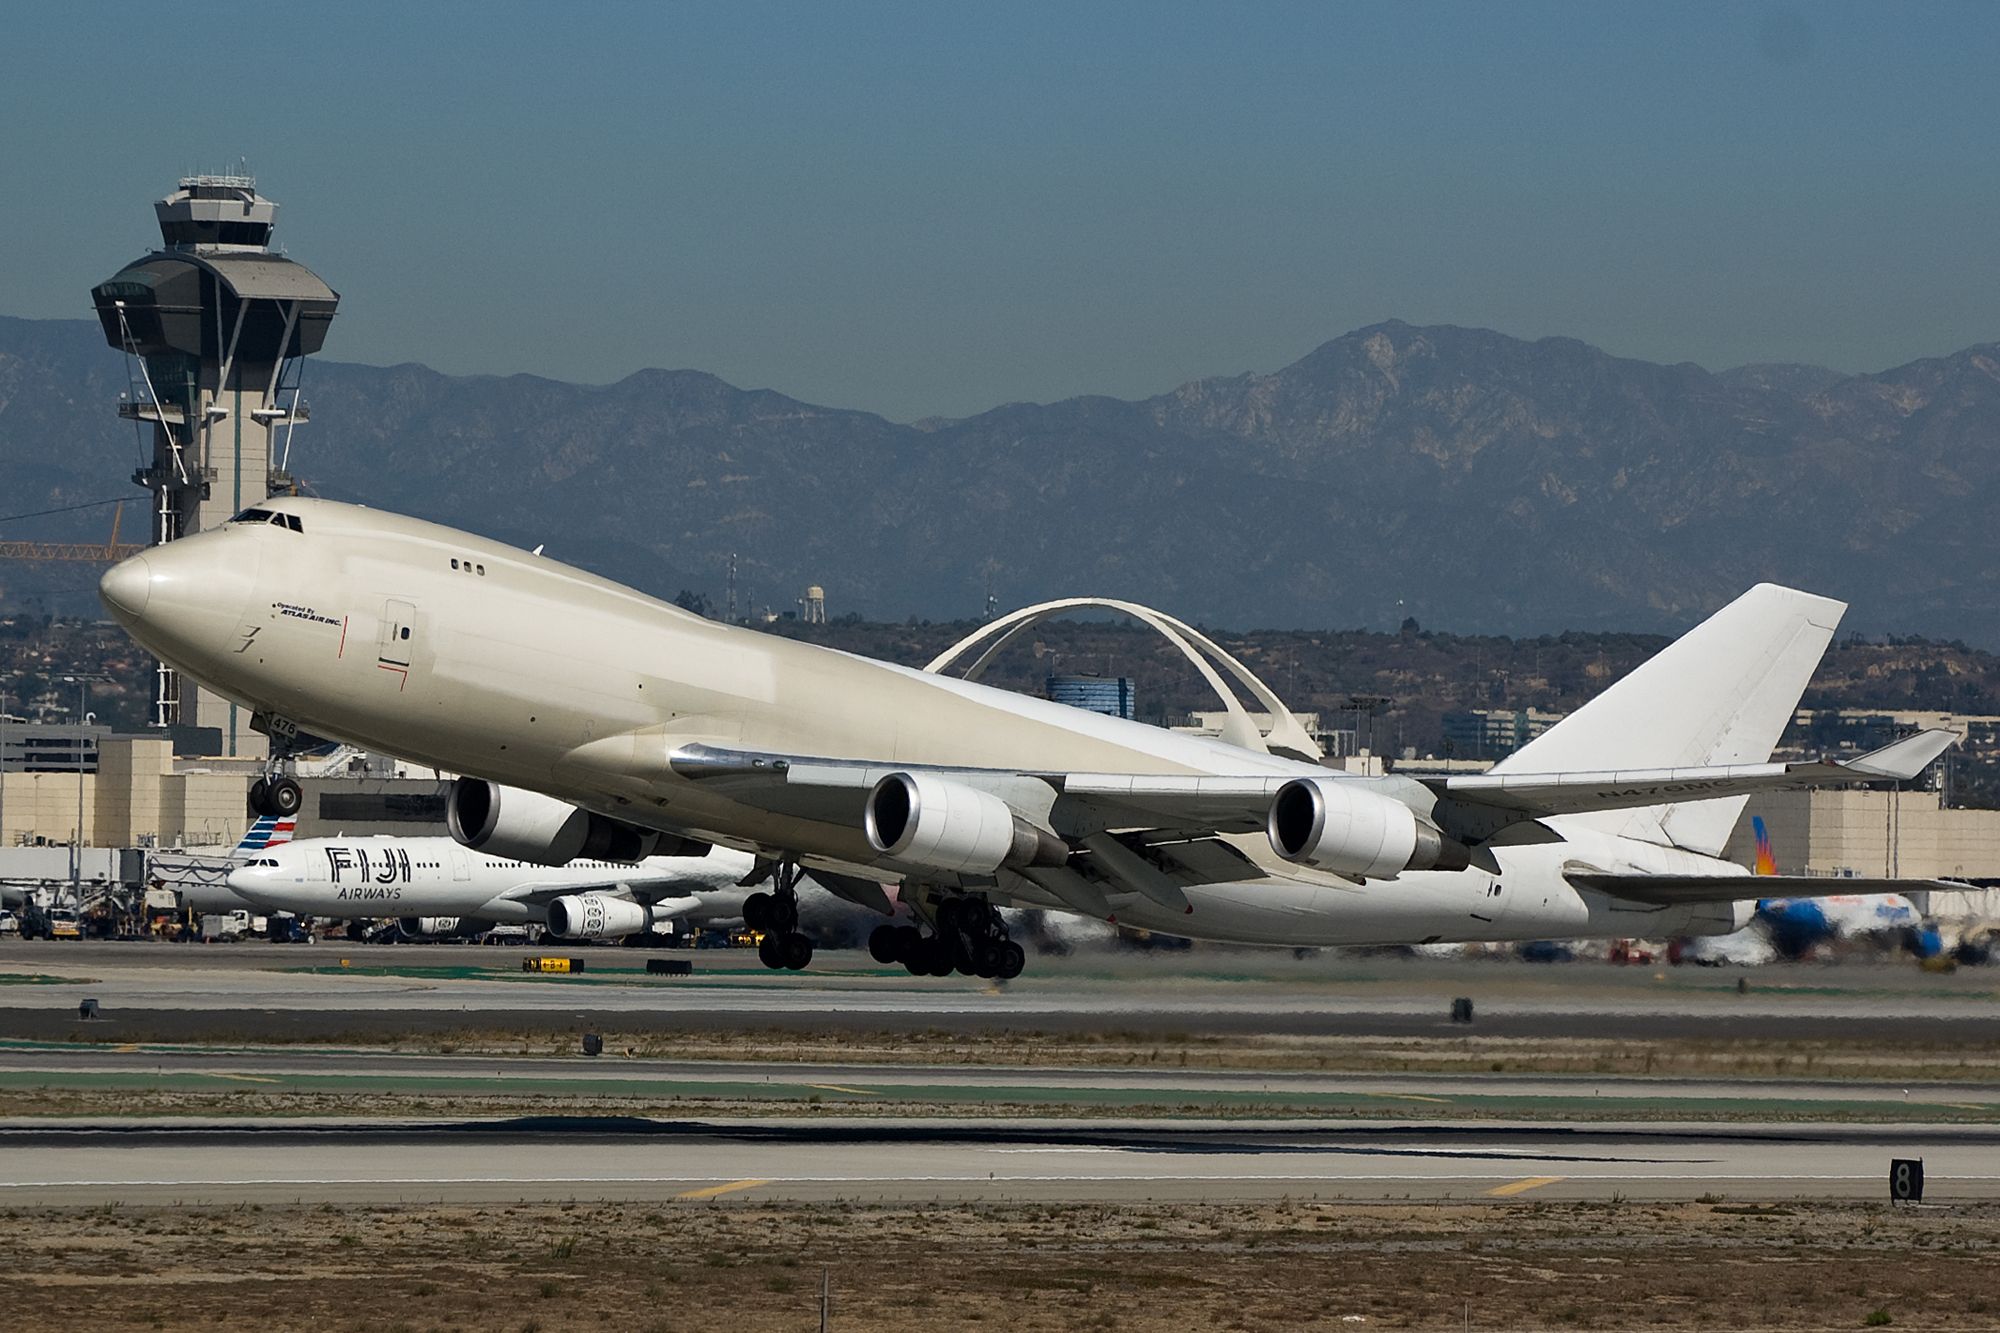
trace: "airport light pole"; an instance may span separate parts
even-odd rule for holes
[[[87,747],[90,716],[87,711],[87,698],[88,686],[95,677],[81,676],[64,676],[65,682],[77,685],[79,693],[78,715],[78,746],[76,757],[78,779],[76,823],[73,844],[71,885],[72,891],[71,908],[81,914],[81,877],[84,822],[85,788],[85,751]]]

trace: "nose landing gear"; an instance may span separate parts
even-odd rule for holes
[[[967,975],[1007,981],[1019,976],[1025,965],[1025,950],[1011,939],[997,909],[984,901],[968,898],[946,898],[936,906],[934,933],[925,933],[912,926],[880,926],[870,935],[869,950],[878,963],[901,963],[911,975],[945,977],[955,970]]]
[[[813,942],[798,930],[798,907],[796,885],[802,874],[795,861],[784,861],[776,868],[776,886],[773,891],[752,893],[744,900],[743,913],[746,926],[763,934],[758,946],[759,960],[769,969],[802,970],[810,964],[814,950]]]

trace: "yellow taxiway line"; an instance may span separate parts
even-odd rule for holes
[[[1556,1176],[1537,1176],[1514,1181],[1484,1192],[1487,1197],[1510,1197],[1562,1181],[1566,1177]]]
[[[766,1179],[746,1179],[689,1191],[676,1195],[679,1200],[695,1200],[713,1198],[726,1194],[757,1187],[771,1182]]]

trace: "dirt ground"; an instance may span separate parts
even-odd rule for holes
[[[33,1209],[0,1212],[10,1260],[0,1278],[0,1325],[14,1332],[138,1328],[419,1333],[424,1330],[799,1330],[817,1328],[822,1270],[831,1288],[830,1328],[907,1330],[969,1327],[1134,1330],[1343,1328],[1494,1329],[1990,1329],[2000,1325],[2000,1205],[1895,1210],[1891,1205],[1550,1203],[1162,1205],[789,1205],[694,1199],[661,1205]]]
[[[1280,1034],[1163,1034],[994,1031],[975,1033],[923,1032],[891,1035],[744,1030],[670,1035],[603,1030],[606,1051],[648,1058],[886,1063],[1009,1064],[1234,1070],[1252,1069],[1397,1073],[1506,1072],[1728,1077],[2000,1079],[2000,1043],[1906,1035],[1892,1042],[1744,1038],[1631,1040],[1480,1037],[1418,1039]],[[575,1049],[575,1037],[472,1029],[413,1042],[393,1041],[393,1049],[528,1054],[569,1054]]]
[[[1725,1031],[1712,1039],[1624,1039],[1480,1036],[1371,1037],[1309,1034],[1078,1032],[1001,1027],[964,1033],[940,1029],[890,1032],[783,1030],[751,1024],[742,1027],[666,1033],[597,1025],[608,1057],[697,1060],[774,1060],[844,1063],[1008,1065],[1444,1074],[1454,1072],[1805,1078],[2000,1080],[2000,1041],[1911,1031],[1886,1039],[1760,1038]],[[577,1052],[581,1030],[553,1032],[473,1023],[442,1031],[413,1032],[396,1017],[379,1025],[291,1042],[280,1033],[234,1031],[220,1018],[192,1045],[342,1046],[428,1054],[569,1055]],[[72,1025],[71,1043],[112,1045],[153,1040],[104,1025]]]

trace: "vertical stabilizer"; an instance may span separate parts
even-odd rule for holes
[[[268,849],[289,842],[294,835],[296,824],[295,817],[260,816],[250,827],[235,849],[238,854]]]
[[[1494,767],[1497,773],[1549,773],[1767,762],[1846,609],[1844,603],[1771,584],[1760,584],[1740,596],[1573,714]],[[1713,855],[1720,853],[1748,798],[1735,797],[1564,818],[1606,831]]]

